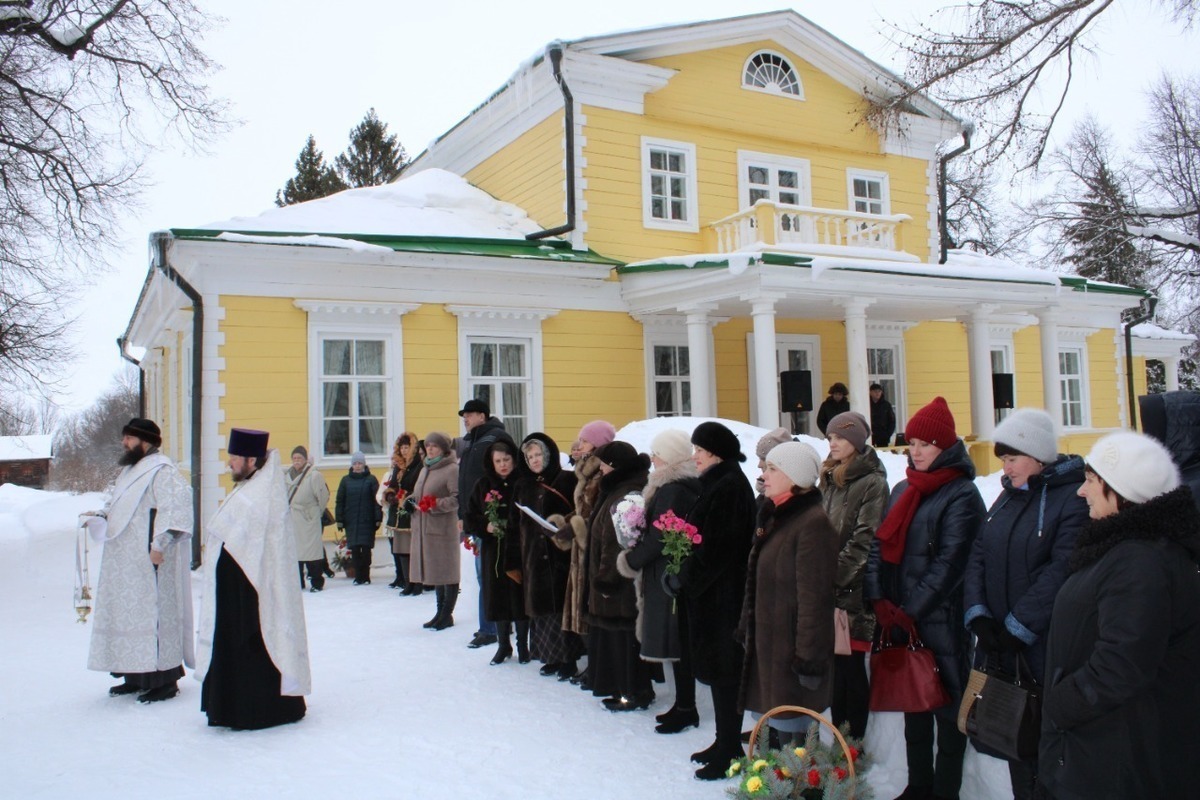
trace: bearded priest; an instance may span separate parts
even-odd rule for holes
[[[192,492],[172,461],[158,450],[162,442],[160,427],[150,419],[134,418],[122,430],[122,453],[118,462],[123,467],[103,509],[80,516],[93,539],[104,543],[87,668],[109,672],[125,681],[109,689],[110,696],[137,695],[139,702],[148,703],[174,698],[179,692],[177,682],[184,674],[183,664],[193,667],[192,608],[187,540],[191,539],[193,524]]]
[[[261,729],[298,721],[306,712],[304,696],[310,693],[311,683],[303,600],[295,579],[296,551],[279,451],[267,449],[268,432],[233,427],[227,449],[234,487],[205,528],[204,564],[206,576],[201,608],[195,677],[203,682],[201,709],[208,715],[208,724],[240,730]]]

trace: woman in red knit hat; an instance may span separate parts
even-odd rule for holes
[[[865,595],[872,602],[881,632],[890,629],[893,642],[915,635],[933,651],[950,704],[929,712],[905,714],[905,734],[909,784],[897,800],[948,800],[959,797],[966,737],[958,731],[955,718],[969,669],[969,635],[963,627],[963,581],[972,545],[983,523],[986,508],[973,481],[976,472],[963,442],[957,437],[954,419],[944,398],[938,397],[913,415],[904,432],[910,446],[907,476],[892,492],[887,513],[876,534],[866,570]],[[935,722],[937,754],[934,761]]]

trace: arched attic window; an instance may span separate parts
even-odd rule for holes
[[[741,82],[744,88],[792,97],[800,100],[804,99],[803,88],[798,75],[788,60],[777,53],[769,51],[760,51],[755,53],[746,61]]]

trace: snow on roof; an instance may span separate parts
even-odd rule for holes
[[[52,435],[46,434],[44,435],[9,436],[0,436],[0,461],[14,461],[52,458]]]
[[[1141,323],[1133,327],[1132,331],[1132,335],[1141,339],[1162,340],[1195,341],[1196,336],[1188,333],[1166,329],[1152,323]]]
[[[519,206],[496,199],[459,176],[441,169],[427,169],[386,185],[346,190],[330,196],[280,208],[273,208],[252,217],[237,217],[200,226],[204,229],[266,233],[357,234],[505,239],[524,239],[525,235],[542,229]]]

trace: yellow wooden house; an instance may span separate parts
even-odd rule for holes
[[[1135,392],[1145,391],[1145,358],[1165,360],[1170,384],[1185,337],[1135,335],[1127,362],[1121,313],[1146,301],[1141,292],[943,249],[938,222],[938,177],[944,161],[969,141],[970,128],[931,101],[912,102],[896,130],[881,133],[862,121],[866,108],[898,90],[898,78],[792,10],[552,43],[416,159],[398,182],[213,225],[155,233],[153,262],[123,343],[145,349],[147,414],[162,423],[168,452],[194,471],[206,510],[223,495],[224,438],[233,425],[266,428],[281,451],[305,443],[332,485],[359,448],[378,473],[398,432],[459,431],[456,411],[467,396],[483,396],[516,436],[541,429],[566,444],[584,422],[600,416],[618,425],[656,415],[716,416],[816,433],[811,409],[835,380],[848,384],[852,407],[869,414],[867,386],[883,384],[901,422],[936,394],[946,397],[981,466],[988,466],[989,436],[1000,417],[993,387],[1011,387],[1017,406],[1044,406],[1061,420],[1065,450],[1083,451],[1098,434],[1130,424],[1129,375]],[[781,407],[780,372],[792,372],[814,395],[803,408]]]

